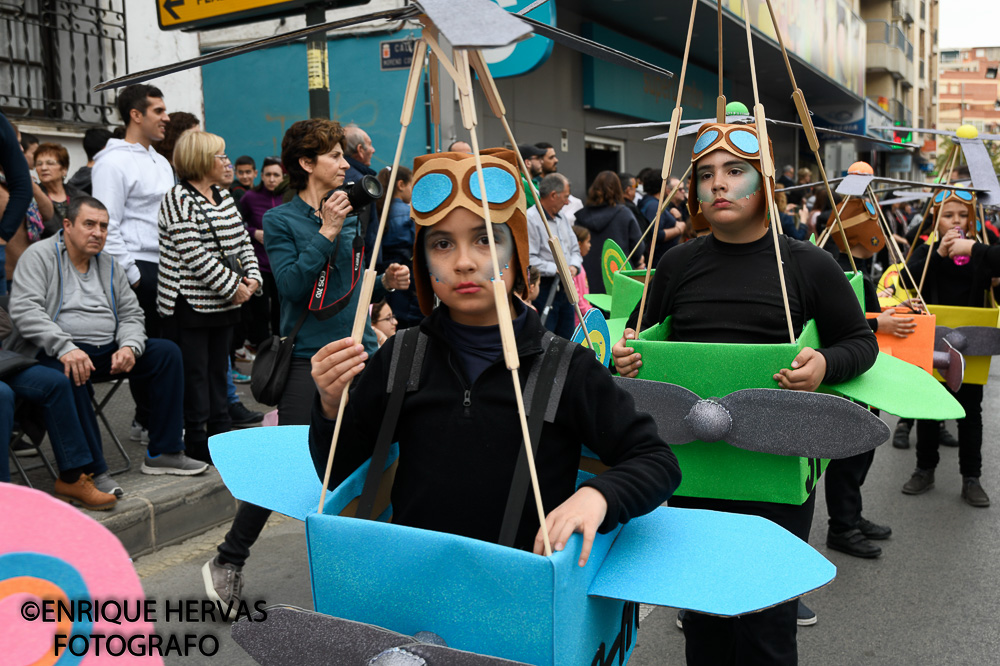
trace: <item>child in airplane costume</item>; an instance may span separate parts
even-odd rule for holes
[[[707,221],[713,233],[672,248],[657,265],[642,326],[643,331],[672,317],[671,340],[686,342],[739,343],[788,343],[788,332],[767,213],[757,131],[752,125],[712,124],[701,127],[694,147],[689,206],[695,228]],[[821,382],[838,383],[859,375],[874,365],[878,352],[876,339],[841,268],[829,254],[811,244],[779,237],[793,325],[797,337],[808,320],[814,319],[824,346],[819,349],[803,348],[788,368],[775,368],[774,380],[784,389],[814,391]],[[688,612],[683,623],[688,664],[797,664],[795,600],[754,614],[735,618],[723,618]],[[806,541],[809,536],[815,499],[811,492],[802,505],[696,497],[673,497],[670,505],[764,516]],[[616,368],[621,376],[636,376],[643,360],[625,341],[635,338],[637,310],[630,320],[624,337],[613,349]]]
[[[309,445],[318,474],[323,477],[343,387],[360,374],[349,394],[329,488],[334,488],[376,451],[382,423],[396,420],[390,441],[399,441],[399,465],[392,488],[393,522],[543,552],[538,515],[533,502],[524,502],[528,486],[510,492],[519,457],[524,451],[515,400],[503,355],[492,286],[493,276],[474,157],[463,153],[442,153],[416,157],[411,206],[417,229],[414,251],[414,282],[421,309],[427,316],[420,325],[414,360],[403,366],[420,369],[409,378],[412,389],[394,409],[386,385],[405,352],[404,339],[416,339],[417,330],[404,331],[389,339],[371,359],[350,338],[326,345],[313,359],[313,376],[320,391],[312,415]],[[510,293],[526,281],[528,242],[524,196],[514,153],[504,149],[482,151],[483,168],[502,273],[510,304],[529,421],[540,425],[535,462],[553,549],[562,550],[573,531],[584,533],[581,565],[586,561],[594,535],[657,508],[681,483],[677,459],[659,436],[651,416],[636,412],[632,396],[619,388],[591,351],[547,333],[535,312]],[[582,443],[612,467],[574,490]],[[562,365],[562,400],[545,366]],[[528,396],[536,372],[539,390]]]
[[[1000,253],[995,246],[989,246],[964,237],[974,235],[976,227],[976,197],[974,192],[965,190],[940,190],[935,193],[932,214],[936,222],[936,232],[942,242],[935,244],[929,241],[916,249],[908,263],[914,275],[922,274],[926,267],[926,276],[922,293],[928,304],[978,308],[987,306],[992,277],[1000,276]],[[990,506],[990,499],[980,482],[982,467],[982,412],[983,384],[965,382],[954,395],[966,412],[966,418],[958,419],[959,465],[963,481],[961,495],[968,504],[978,507]],[[941,430],[937,421],[917,420],[917,467],[901,491],[906,494],[922,494],[934,487],[934,471],[940,459],[938,451]]]

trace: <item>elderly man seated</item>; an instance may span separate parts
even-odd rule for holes
[[[183,408],[183,365],[179,348],[171,341],[146,338],[143,312],[125,274],[110,255],[102,254],[107,235],[109,216],[104,204],[90,196],[73,199],[59,234],[31,245],[17,263],[9,307],[14,329],[3,348],[37,358],[42,365],[62,370],[73,384],[74,398],[84,434],[92,451],[102,450],[99,426],[90,401],[92,381],[104,381],[124,374],[130,378],[134,395],[151,406],[148,449],[141,470],[145,474],[197,475],[207,470],[208,464],[186,457],[182,438]]]

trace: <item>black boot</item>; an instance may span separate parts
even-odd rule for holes
[[[959,440],[947,430],[945,422],[941,422],[940,425],[939,444],[943,446],[952,447],[959,447]]]
[[[913,423],[913,419],[900,419],[896,427],[893,435],[892,444],[894,448],[902,449],[906,449],[910,448],[910,434]]]

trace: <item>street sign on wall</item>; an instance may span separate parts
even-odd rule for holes
[[[280,16],[303,12],[306,4],[315,4],[315,0],[155,0],[159,27],[163,30],[181,29],[186,30],[199,29],[274,18]],[[371,0],[332,0],[324,3],[329,8],[353,6],[367,4]]]
[[[412,62],[415,40],[411,38],[406,39],[383,41],[379,43],[380,51],[380,67],[381,71],[388,71],[400,69],[409,69]]]

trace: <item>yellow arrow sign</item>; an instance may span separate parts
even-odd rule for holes
[[[262,19],[273,13],[284,13],[304,7],[308,0],[156,0],[159,27],[163,30],[199,28],[251,18]]]

